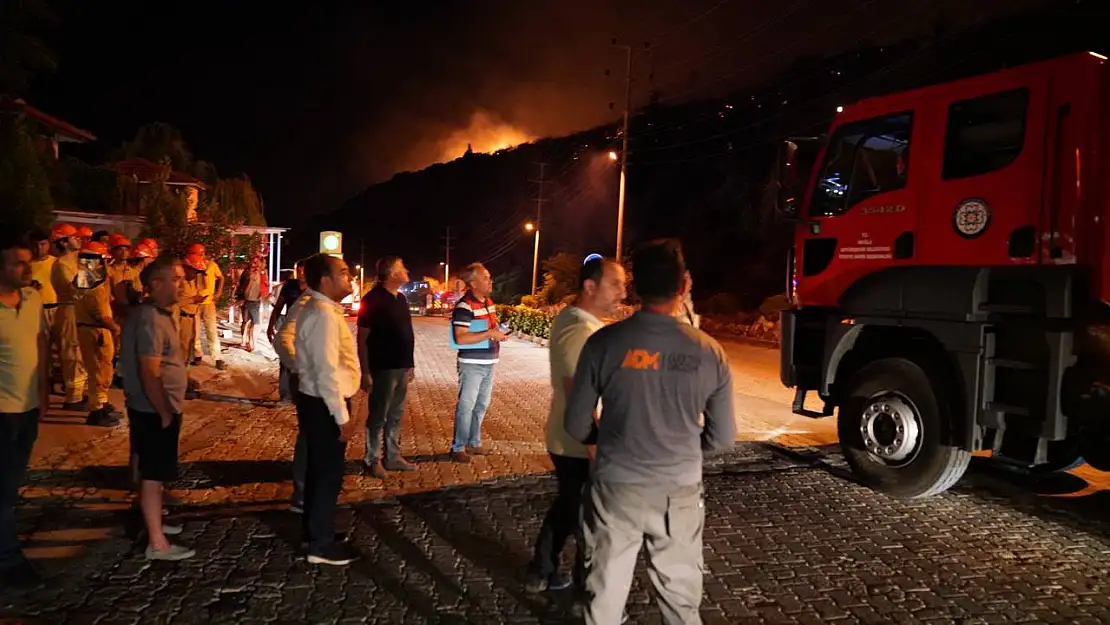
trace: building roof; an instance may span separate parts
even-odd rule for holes
[[[33,120],[38,124],[53,131],[58,141],[80,143],[96,141],[96,137],[91,133],[33,107],[20,98],[13,98],[9,96],[0,96],[0,109],[20,113]]]
[[[150,183],[160,179],[167,167],[140,157],[133,157],[118,162],[106,164],[102,167],[122,175],[133,176],[141,183]],[[175,171],[170,171],[165,184],[180,186],[190,186],[202,189],[207,189],[207,185],[201,180],[183,172]]]
[[[139,228],[146,222],[143,216],[100,213],[94,213],[78,211],[54,210],[54,215],[58,221],[76,224],[101,225],[119,226],[124,225],[134,225]],[[288,228],[269,226],[244,226],[235,227],[234,234],[239,235],[280,234],[288,231]]]

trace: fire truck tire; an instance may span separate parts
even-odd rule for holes
[[[907,499],[929,497],[946,491],[960,479],[970,464],[971,453],[959,447],[944,444],[942,434],[952,426],[952,405],[930,381],[930,377],[920,365],[905,358],[885,358],[869,364],[855,374],[838,411],[838,433],[844,455],[855,475],[864,485],[895,498]]]

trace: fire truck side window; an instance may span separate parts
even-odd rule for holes
[[[913,112],[902,113],[849,123],[837,128],[828,145],[824,162],[813,194],[809,212],[811,217],[827,217],[840,215],[859,202],[876,195],[905,187],[908,174],[910,141],[913,123]]]
[[[1029,91],[1024,88],[956,102],[949,106],[942,177],[947,180],[964,178],[986,174],[1003,168],[1015,161],[1022,151],[1025,135],[1026,116],[1029,102]]]

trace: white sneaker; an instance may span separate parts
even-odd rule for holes
[[[183,531],[183,526],[163,523],[162,530],[164,535],[170,536],[171,535],[180,535]]]
[[[194,549],[188,548],[181,545],[171,544],[168,550],[155,550],[149,546],[146,548],[145,555],[146,559],[151,560],[174,561],[184,560],[193,557],[196,553]]]

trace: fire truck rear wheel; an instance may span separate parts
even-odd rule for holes
[[[940,494],[955,484],[967,469],[971,456],[970,452],[944,443],[942,434],[950,430],[952,419],[951,405],[930,381],[930,377],[922,367],[911,360],[900,358],[885,358],[869,364],[854,375],[838,413],[838,433],[845,458],[856,476],[864,485],[896,498],[921,498]]]

